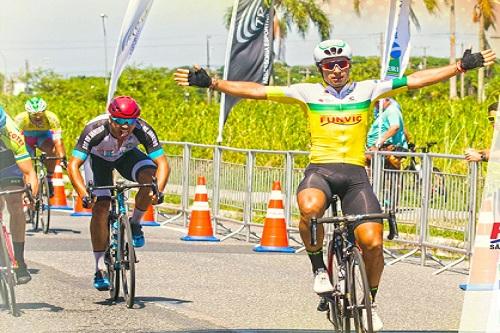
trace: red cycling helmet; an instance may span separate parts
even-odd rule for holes
[[[112,99],[108,107],[108,111],[112,117],[119,118],[138,118],[140,115],[140,107],[137,103],[132,97],[128,96],[119,96]]]

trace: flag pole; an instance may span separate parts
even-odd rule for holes
[[[232,45],[236,19],[238,6],[239,4],[239,0],[235,0],[233,8],[228,36],[226,48],[225,59],[224,67],[223,80],[227,79],[230,60],[231,49]],[[218,131],[217,144],[221,144],[223,139],[222,136],[225,118],[225,110],[226,94],[221,92],[220,108],[219,115],[219,122]]]

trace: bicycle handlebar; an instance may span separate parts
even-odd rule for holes
[[[310,222],[311,242],[312,247],[317,244],[317,225],[320,224],[331,223],[335,224],[344,223],[352,223],[362,221],[380,219],[387,219],[389,224],[389,234],[387,238],[391,240],[398,237],[398,231],[395,214],[392,210],[387,213],[362,214],[358,215],[332,216],[334,217],[314,218],[316,217],[311,218]]]
[[[134,183],[130,183],[126,184],[122,181],[117,181],[115,185],[101,186],[93,186],[93,182],[89,181],[87,185],[87,191],[92,199],[93,195],[92,191],[99,190],[110,190],[119,192],[123,192],[128,189],[137,188],[151,187],[153,193],[158,199],[158,203],[163,200],[163,194],[159,191],[156,177],[153,177],[152,182],[147,184]]]

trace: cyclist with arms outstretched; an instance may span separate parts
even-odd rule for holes
[[[15,121],[25,138],[25,141],[29,152],[33,157],[35,147],[46,153],[48,157],[60,157],[64,167],[66,165],[64,144],[62,138],[62,131],[59,119],[56,114],[47,110],[47,103],[41,97],[33,97],[26,101],[25,106],[25,112],[20,113],[15,117]],[[49,189],[49,194],[52,198],[54,192],[52,180],[56,164],[56,160],[53,159],[49,160],[45,160],[44,163],[47,169],[47,177]]]
[[[154,176],[157,180],[159,192],[162,193],[167,181],[169,173],[169,166],[161,144],[155,132],[151,126],[139,117],[141,111],[139,106],[134,99],[128,96],[120,96],[113,99],[108,106],[108,113],[95,118],[86,125],[73,151],[68,166],[68,173],[72,183],[87,208],[92,208],[92,216],[90,226],[91,238],[95,261],[94,287],[99,290],[108,290],[110,286],[109,279],[105,271],[104,257],[109,238],[108,231],[108,217],[111,200],[111,194],[109,190],[94,190],[96,197],[95,203],[89,196],[80,169],[84,162],[89,159],[92,172],[92,179],[94,186],[113,186],[113,177],[112,172],[115,168],[125,179],[143,184],[151,184]],[[163,197],[158,198],[152,195],[150,187],[144,187],[139,189],[135,199],[135,207],[130,220],[133,238],[133,247],[140,247],[144,246],[145,241],[140,222],[149,205],[160,203]],[[146,149],[147,155],[137,149],[138,145],[142,145]]]
[[[0,190],[8,190],[22,188],[25,183],[30,184],[33,193],[37,193],[38,187],[38,180],[34,169],[22,135],[11,118],[6,113],[0,105]],[[14,254],[17,264],[15,271],[17,283],[22,284],[28,283],[31,279],[24,257],[25,233],[26,226],[25,217],[23,209],[23,201],[22,194],[12,194],[4,197],[10,216],[10,229],[12,236],[14,250]],[[1,206],[3,211],[3,201]]]
[[[350,46],[342,40],[327,40],[318,44],[314,50],[314,59],[325,84],[315,84],[309,83],[295,84],[288,87],[266,86],[252,82],[237,82],[210,78],[204,70],[198,67],[191,69],[178,69],[174,77],[179,85],[205,87],[243,98],[267,100],[299,104],[308,115],[311,135],[310,163],[305,172],[305,176],[297,189],[297,199],[301,215],[299,227],[300,233],[311,262],[314,275],[314,291],[319,294],[330,293],[333,289],[326,272],[322,249],[324,232],[319,226],[317,246],[311,246],[309,225],[311,217],[321,217],[329,205],[334,194],[340,197],[344,215],[377,213],[381,211],[380,205],[370,185],[365,169],[365,147],[368,122],[368,113],[374,101],[410,89],[416,89],[442,81],[467,70],[493,64],[495,57],[494,51],[489,50],[472,54],[470,50],[466,51],[462,59],[455,64],[416,72],[406,77],[387,80],[369,80],[357,82],[349,81],[352,55]],[[359,223],[353,226],[357,243],[362,250],[373,300],[377,292],[384,264],[383,251],[383,226],[381,221]],[[374,330],[381,330],[382,322],[376,311],[372,311]]]

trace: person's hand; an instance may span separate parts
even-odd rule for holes
[[[174,79],[179,86],[196,86],[205,88],[209,88],[212,83],[212,78],[208,75],[206,71],[198,65],[196,65],[190,69],[186,69],[180,68],[176,70],[176,73],[174,73]]]
[[[460,62],[460,66],[463,71],[465,71],[481,67],[489,66],[495,63],[496,55],[494,51],[490,49],[475,53],[471,53],[471,48],[465,49],[465,51]]]
[[[68,161],[67,161],[66,157],[62,157],[60,161],[60,165],[63,169],[67,170],[68,165]]]
[[[465,159],[470,162],[477,162],[482,160],[481,157],[481,153],[475,149],[469,148],[465,150]]]
[[[94,203],[93,197],[88,195],[86,195],[82,197],[82,205],[84,208],[91,209],[93,207]]]

